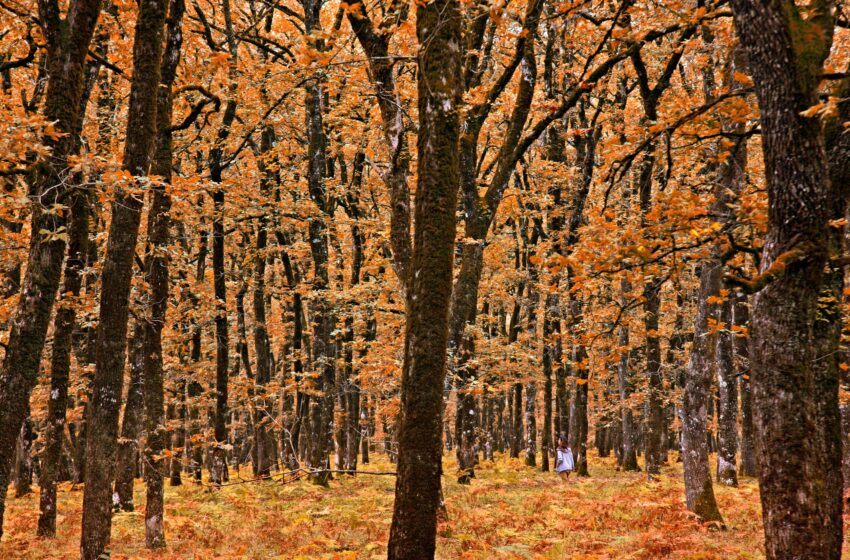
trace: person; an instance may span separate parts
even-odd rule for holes
[[[575,466],[572,452],[567,442],[566,438],[563,434],[558,437],[558,446],[556,452],[556,456],[555,471],[561,479],[565,481],[569,479],[569,474],[574,470]]]

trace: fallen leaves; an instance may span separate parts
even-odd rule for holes
[[[542,473],[524,466],[522,460],[499,457],[496,463],[482,462],[471,486],[459,486],[451,476],[443,479],[450,518],[438,530],[438,559],[626,559],[651,560],[662,558],[698,560],[763,558],[758,489],[754,480],[743,479],[739,488],[715,487],[728,529],[714,532],[698,523],[684,508],[681,468],[673,453],[659,480],[648,485],[644,474],[617,472],[613,458],[599,458],[592,451],[590,461],[591,478],[572,478],[564,484],[551,473]],[[186,482],[183,486],[166,489],[166,552],[153,554],[144,548],[144,486],[136,482],[136,513],[114,515],[113,559],[158,558],[359,560],[384,559],[392,508],[394,481],[387,477],[337,477],[327,491],[304,482],[287,485],[269,482],[236,486],[212,493]],[[58,539],[36,539],[37,494],[8,500],[7,531],[0,546],[0,557],[5,559],[78,558],[81,492],[65,484],[60,489]],[[367,469],[386,470],[393,468],[380,458]],[[453,472],[454,458],[446,454],[444,472]]]

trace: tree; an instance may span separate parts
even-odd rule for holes
[[[67,216],[64,207],[68,202],[69,186],[65,180],[68,173],[68,158],[80,147],[73,132],[79,129],[81,99],[83,93],[85,61],[100,9],[100,0],[75,0],[69,4],[67,17],[62,19],[58,2],[39,2],[39,15],[47,45],[46,64],[48,75],[44,112],[47,121],[55,121],[58,134],[47,138],[45,142],[53,155],[34,169],[30,191],[32,203],[31,234],[27,267],[0,374],[0,402],[5,403],[0,419],[0,536],[6,495],[16,442],[27,413],[30,394],[37,381],[37,374],[51,313],[58,288],[66,247]]]
[[[461,93],[460,6],[456,0],[435,0],[417,7],[417,37],[419,41],[418,78],[419,133],[417,142],[418,166],[414,237],[407,302],[401,406],[398,434],[399,450],[395,503],[388,547],[388,557],[393,560],[433,558],[435,553],[437,512],[440,502],[440,477],[442,473],[442,400],[448,336],[448,315],[452,284],[453,252],[456,231],[455,210],[460,176],[458,155],[459,107]]]
[[[163,477],[166,463],[162,459],[169,435],[165,424],[162,333],[166,320],[166,312],[169,296],[169,270],[166,252],[170,226],[169,212],[171,200],[164,187],[172,181],[172,140],[173,86],[180,58],[182,42],[182,23],[185,6],[183,0],[169,0],[167,30],[160,68],[160,83],[156,95],[156,134],[151,172],[160,183],[150,189],[151,199],[148,215],[148,243],[144,261],[146,283],[150,289],[147,295],[147,312],[142,326],[143,334],[145,423],[147,436],[144,452],[146,488],[145,528],[147,548],[161,548],[165,547]]]
[[[813,373],[814,353],[813,333],[829,250],[825,240],[829,239],[828,222],[832,216],[831,186],[823,131],[817,115],[808,110],[816,104],[818,80],[833,39],[833,5],[828,0],[801,7],[790,1],[747,2],[736,0],[732,2],[736,30],[745,52],[759,102],[768,204],[768,228],[759,274],[752,286],[761,288],[754,296],[751,323],[752,396],[759,457],[758,464],[767,558],[840,558],[840,526],[831,523],[823,505],[833,497],[826,496],[822,484],[828,463],[823,455],[825,433],[817,429],[815,407],[817,388]]]
[[[122,392],[131,275],[143,202],[141,190],[147,184],[156,138],[157,91],[160,85],[162,44],[166,7],[164,0],[145,0],[139,4],[133,51],[133,74],[122,172],[112,174],[116,191],[101,282],[101,300],[97,334],[96,367],[92,387],[92,400],[88,412],[89,435],[86,444],[86,462],[81,555],[84,560],[94,560],[100,557],[108,545],[111,529],[111,505],[118,423]]]

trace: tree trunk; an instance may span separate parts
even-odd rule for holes
[[[81,555],[84,560],[95,560],[103,554],[109,541],[111,529],[111,494],[126,348],[127,320],[132,267],[143,201],[128,188],[118,184],[116,190],[102,275],[101,296],[97,337],[97,356],[91,403],[88,412],[89,432],[86,447],[87,460],[84,492]],[[139,178],[148,176],[156,135],[157,90],[160,82],[160,66],[166,7],[164,0],[141,0],[136,27],[133,54],[133,69],[123,167],[134,177],[133,183],[143,183]]]
[[[44,114],[47,122],[54,122],[58,135],[46,137],[43,142],[52,155],[36,169],[30,190],[33,203],[29,252],[18,305],[13,318],[0,374],[0,402],[4,403],[0,418],[0,537],[6,496],[16,443],[22,423],[27,414],[30,394],[36,383],[42,353],[53,305],[59,285],[66,244],[59,234],[66,225],[65,213],[43,212],[55,204],[65,204],[69,186],[64,179],[68,158],[79,146],[76,135],[82,116],[79,111],[84,82],[85,62],[100,8],[99,0],[71,0],[68,11],[75,16],[68,21],[60,21],[60,10],[57,2],[47,1],[39,4],[39,17],[47,49],[48,80]]]
[[[15,474],[14,480],[15,488],[15,495],[18,499],[32,492],[32,479],[33,475],[32,454],[32,443],[34,439],[34,434],[32,424],[32,420],[28,414],[21,426],[16,447]]]
[[[474,395],[467,390],[458,390],[457,399],[456,430],[456,449],[458,465],[458,484],[469,484],[474,477],[475,455],[474,446],[477,423],[475,417],[477,408]],[[468,340],[466,344],[471,344]]]
[[[660,292],[663,280],[653,277],[651,270],[644,270],[643,297],[643,323],[646,340],[645,345],[647,388],[647,395],[645,409],[645,431],[644,435],[645,453],[645,468],[648,478],[660,474],[663,421],[663,413],[662,398],[663,386],[661,374],[661,351],[659,329]],[[652,208],[652,191],[655,160],[651,145],[641,167],[638,183],[642,225],[647,226],[646,215]]]
[[[396,496],[388,547],[388,559],[393,560],[431,560],[435,555],[437,511],[441,502],[441,416],[448,336],[448,317],[452,286],[453,258],[456,228],[455,210],[459,180],[458,144],[461,85],[461,16],[458,0],[437,0],[417,6],[417,35],[419,43],[418,103],[419,107],[418,166],[413,254],[407,304],[404,363],[402,372],[401,409],[398,432],[399,450]]]
[[[639,471],[635,446],[635,432],[633,411],[628,401],[632,390],[632,383],[630,377],[629,359],[630,355],[629,342],[629,327],[622,323],[618,328],[618,342],[620,354],[618,365],[618,387],[621,404],[621,422],[622,444],[621,458],[623,471]],[[620,284],[620,306],[624,309],[627,304],[626,298],[631,289],[627,279],[623,278]]]
[[[267,395],[265,386],[271,381],[271,347],[266,325],[266,251],[268,235],[267,216],[260,216],[257,221],[256,253],[255,257],[253,301],[254,323],[254,331],[253,335],[256,359],[256,379],[257,391],[261,393],[256,404],[257,412],[254,442],[257,458],[257,476],[268,476],[271,471],[271,466],[274,455],[272,451],[273,441],[268,427],[272,425],[272,408]],[[269,188],[276,178],[275,172],[261,159],[260,169],[262,174],[260,186],[261,195],[267,196]],[[271,150],[276,140],[273,126],[265,126],[262,132],[259,153],[266,154]]]
[[[750,339],[747,334],[736,330],[735,344],[734,348],[737,368],[740,379],[740,403],[741,425],[741,437],[739,474],[744,476],[753,477],[757,476],[756,456],[753,423],[752,417],[750,368],[749,367],[749,349]],[[734,308],[734,325],[740,329],[749,327],[749,309],[748,296],[743,293],[737,293]]]
[[[818,4],[805,20],[794,4],[762,3],[733,0],[734,24],[745,52],[759,103],[765,171],[768,195],[768,228],[759,275],[753,285],[761,288],[753,299],[751,336],[752,390],[755,433],[758,440],[758,464],[767,559],[791,558],[828,559],[840,558],[840,527],[832,522],[826,503],[836,497],[828,496],[824,433],[816,423],[822,419],[815,407],[832,408],[832,401],[816,402],[822,387],[812,365],[816,359],[813,329],[824,282],[824,270],[829,254],[828,221],[832,218],[831,187],[820,117],[802,114],[818,101],[818,84],[822,66],[832,44],[833,24],[831,3]]]
[[[216,380],[215,384],[214,443],[211,455],[210,472],[211,483],[219,485],[229,478],[226,456],[229,381],[228,377],[229,351],[229,326],[226,301],[227,291],[225,265],[225,230],[224,225],[225,193],[221,186],[223,180],[224,162],[223,152],[231,131],[231,127],[236,118],[238,85],[235,74],[238,61],[238,55],[232,21],[230,0],[222,0],[221,6],[225,22],[225,36],[230,57],[228,72],[230,80],[227,92],[227,101],[217,135],[216,142],[209,152],[209,161],[210,179],[215,185],[212,195],[214,210],[212,225],[212,260],[214,287],[214,294],[216,301],[215,331],[216,349]]]
[[[51,389],[47,415],[44,451],[41,464],[40,488],[40,514],[38,524],[38,536],[51,537],[55,535],[57,506],[56,484],[62,456],[62,448],[68,404],[68,391],[73,334],[75,326],[76,306],[74,299],[79,295],[82,284],[81,272],[88,242],[89,201],[84,198],[85,193],[77,192],[71,202],[71,219],[69,235],[68,257],[65,264],[62,299],[54,317],[54,332],[51,361]]]
[[[716,361],[719,395],[717,474],[717,479],[719,483],[730,486],[737,486],[737,468],[736,459],[738,447],[737,428],[738,397],[737,378],[733,363],[733,335],[731,330],[733,309],[733,303],[730,298],[722,303],[719,315],[723,328],[717,335]]]
[[[130,377],[117,452],[114,491],[117,502],[116,506],[122,511],[134,511],[134,503],[133,487],[138,463],[139,438],[144,419],[144,334],[142,325],[136,324],[131,338],[129,352],[129,363]]]
[[[522,384],[516,383],[513,387],[511,393],[512,403],[512,435],[510,451],[511,458],[518,458],[523,442],[523,436],[522,391]]]
[[[842,405],[840,410],[842,419],[842,436],[841,440],[843,444],[842,470],[844,482],[844,491],[846,492],[850,486],[850,443],[847,442],[850,441],[850,405]]]
[[[553,420],[552,416],[553,394],[553,384],[552,380],[554,351],[554,341],[551,340],[554,333],[552,322],[558,318],[557,297],[554,293],[547,296],[544,311],[543,338],[544,338],[543,357],[544,389],[543,401],[544,405],[544,421],[541,445],[541,471],[546,472],[550,470],[549,458],[553,448]]]
[[[146,492],[145,524],[146,548],[153,549],[165,547],[164,520],[164,473],[167,463],[162,457],[170,438],[165,419],[162,335],[169,296],[169,274],[167,252],[169,237],[171,199],[162,185],[155,185],[151,190],[151,200],[147,222],[148,243],[145,259],[145,279],[148,290],[147,315],[143,324],[144,340],[144,398],[147,441],[144,449]],[[167,27],[166,47],[162,57],[160,81],[156,99],[157,133],[152,169],[152,174],[159,177],[164,184],[171,183],[172,155],[172,89],[179,62],[182,43],[182,21],[185,4],[183,0],[170,0]]]
[[[709,298],[716,297],[720,290],[722,263],[715,258],[707,260],[701,265],[699,289],[693,340],[685,383],[682,413],[682,454],[687,508],[705,521],[723,521],[714,494],[709,466],[709,452],[706,434],[708,410],[711,403],[710,392],[715,353],[715,338],[709,330],[709,319],[716,310],[716,304],[712,304]]]

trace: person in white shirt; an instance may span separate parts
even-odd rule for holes
[[[558,446],[556,452],[555,472],[565,481],[569,479],[569,474],[575,469],[574,460],[572,452],[567,442],[566,438],[563,434],[558,437]]]

